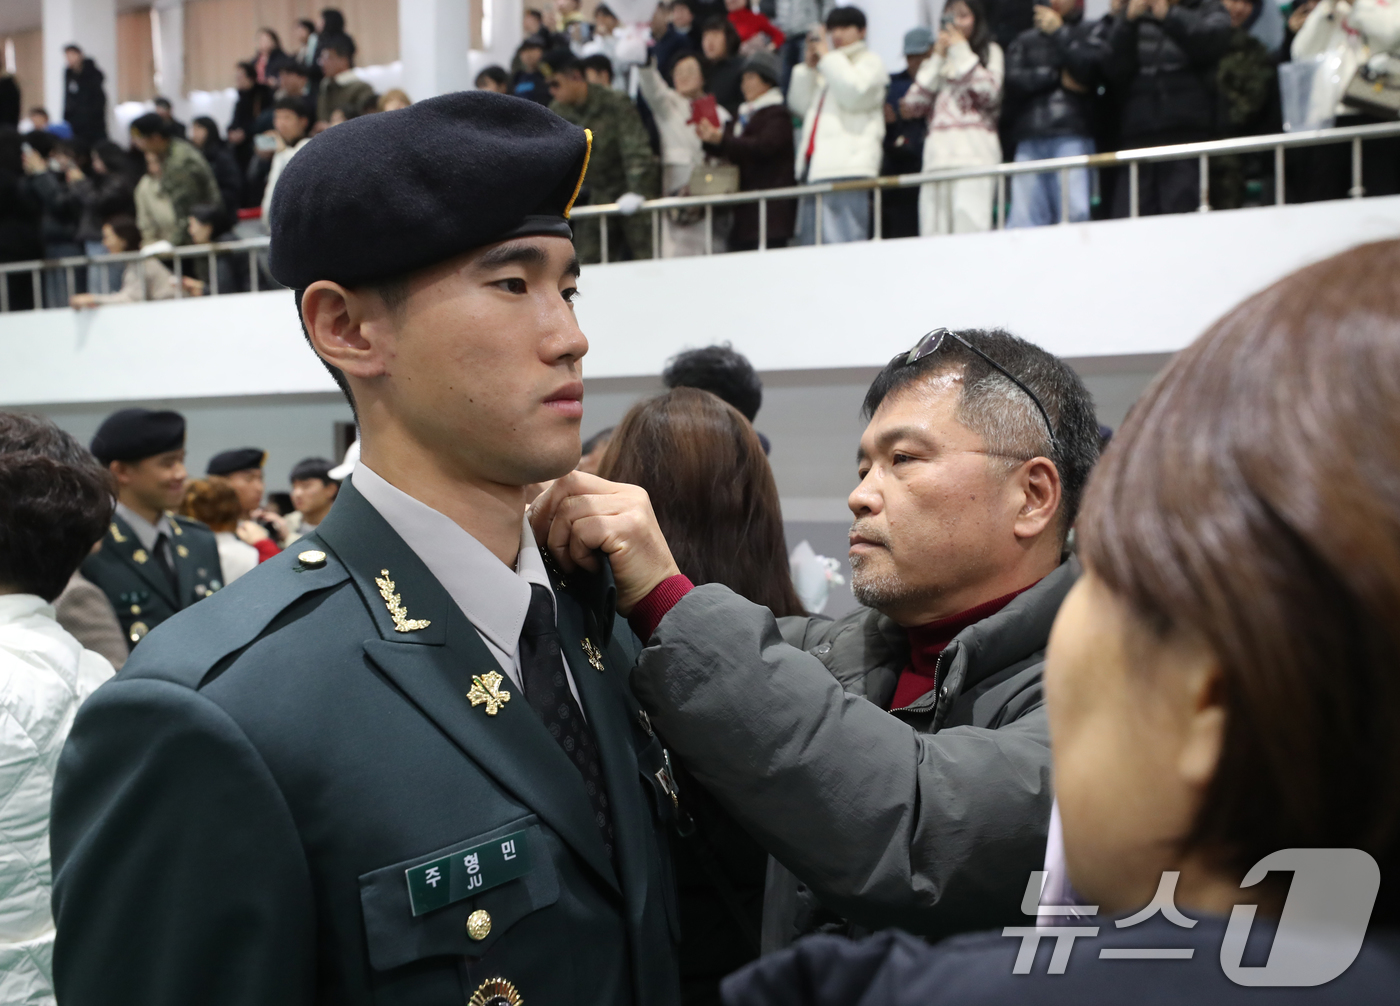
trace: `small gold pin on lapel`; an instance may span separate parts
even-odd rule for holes
[[[308,569],[314,569],[324,567],[327,561],[327,556],[323,551],[317,550],[307,550],[298,554],[297,558],[301,565]]]
[[[132,557],[135,562],[139,564],[143,564],[147,562],[148,558],[147,552],[143,549],[138,548],[133,552]]]
[[[187,558],[189,555],[189,551],[187,547],[182,544],[176,546],[177,555],[182,558]]]
[[[467,696],[473,707],[486,704],[486,715],[495,716],[502,705],[509,701],[511,693],[500,688],[503,678],[499,673],[493,671],[483,675],[473,675],[473,685]]]
[[[585,638],[580,642],[591,666],[596,670],[600,672],[604,671],[604,666],[602,652],[591,639]]]
[[[166,511],[166,514],[169,519],[168,523],[174,535],[179,536],[183,533],[176,518],[176,514],[172,511]]]
[[[375,578],[375,582],[393,620],[395,630],[401,634],[426,628],[431,624],[430,620],[408,618],[406,610],[403,606],[394,581],[389,578],[389,571],[382,568],[380,576]]]
[[[502,977],[489,978],[479,986],[468,1001],[468,1006],[523,1006],[524,1000],[514,985]]]
[[[116,543],[125,543],[128,539],[120,531],[115,522],[110,523],[110,529],[113,539]]]

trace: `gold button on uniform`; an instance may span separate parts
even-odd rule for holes
[[[327,560],[327,556],[323,551],[317,550],[308,550],[301,552],[298,556],[298,560],[304,567],[311,568],[319,568],[325,565]]]
[[[130,606],[130,613],[133,615],[140,615],[142,610],[139,605],[134,604]]]
[[[471,939],[477,941],[483,940],[490,934],[492,922],[490,914],[486,911],[478,909],[469,915],[466,925],[468,934]]]

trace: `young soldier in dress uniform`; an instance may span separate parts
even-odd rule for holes
[[[535,104],[492,93],[466,91],[343,124],[312,141],[286,169],[275,196],[272,273],[295,292],[308,338],[357,408],[363,458],[316,532],[148,638],[118,678],[84,705],[60,761],[53,812],[57,996],[68,1006],[454,1004],[677,1004],[677,912],[663,832],[674,809],[664,752],[626,687],[635,642],[615,624],[611,577],[551,573],[525,519],[527,486],[566,474],[579,459],[580,361],[588,346],[570,307],[578,272],[566,219],[586,167],[590,135]]]
[[[102,589],[115,610],[125,635],[133,646],[164,620],[221,588],[223,579],[215,538],[205,525],[173,513],[182,501],[187,474],[185,467],[186,420],[177,412],[133,408],[115,413],[102,422],[89,448],[110,470],[117,484],[118,501],[111,525],[99,551],[86,559],[81,567],[82,575]]]

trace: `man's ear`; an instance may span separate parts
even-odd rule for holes
[[[385,341],[392,335],[387,309],[376,295],[348,289],[336,283],[322,280],[311,284],[303,293],[301,307],[303,319],[313,348],[325,362],[356,378],[370,379],[387,374]]]
[[[1062,488],[1058,470],[1052,462],[1043,457],[1037,457],[1023,465],[1017,474],[1017,484],[1023,495],[1023,503],[1016,516],[1014,531],[1017,537],[1028,539],[1038,536],[1053,526],[1057,519],[1062,495]]]

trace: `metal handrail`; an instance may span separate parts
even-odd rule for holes
[[[1004,228],[1006,221],[1006,179],[1017,175],[1059,172],[1062,197],[1060,223],[1069,223],[1067,191],[1069,171],[1124,166],[1129,168],[1130,216],[1138,217],[1138,169],[1141,164],[1197,158],[1201,161],[1200,211],[1209,210],[1209,157],[1274,151],[1275,204],[1284,205],[1284,151],[1291,148],[1350,142],[1352,149],[1352,199],[1365,195],[1361,182],[1361,144],[1366,140],[1400,136],[1400,122],[1395,122],[1224,139],[982,166],[948,168],[899,175],[812,183],[781,188],[698,196],[672,196],[648,200],[635,212],[651,214],[653,254],[660,258],[660,213],[670,209],[705,208],[707,235],[704,254],[712,254],[713,209],[759,202],[759,251],[767,250],[767,201],[815,198],[819,212],[823,195],[870,190],[875,198],[873,239],[882,240],[880,207],[882,192],[933,183],[986,178],[997,179],[995,227]],[[252,290],[257,291],[259,282],[258,254],[269,248],[269,237],[257,237],[225,242],[180,246],[158,252],[135,252],[98,256],[76,256],[0,264],[0,277],[16,273],[32,272],[37,295],[42,271],[69,270],[68,289],[73,290],[72,269],[88,266],[104,267],[154,257],[172,260],[180,279],[183,259],[205,257],[212,263],[217,255],[248,252]],[[581,220],[624,215],[617,202],[576,207],[570,219]],[[0,312],[8,311],[8,281],[0,281]],[[608,262],[607,227],[599,228],[602,260]],[[216,269],[211,268],[212,292],[217,293]],[[821,244],[821,228],[817,227],[817,243]]]

